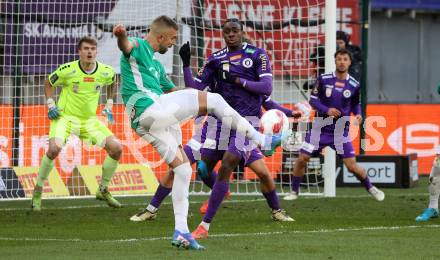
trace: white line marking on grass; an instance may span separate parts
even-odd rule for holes
[[[59,210],[72,209],[93,208],[108,208],[108,206],[104,204],[98,204],[94,205],[81,205],[75,206],[53,207],[48,207],[43,209],[43,211],[46,210]],[[223,203],[247,203],[261,201],[265,201],[265,199],[261,199],[241,200],[229,200],[229,199],[222,202]],[[16,211],[29,210],[30,212],[31,208],[30,207],[26,207],[24,208],[0,208],[0,212],[3,211]],[[122,205],[126,207],[129,206],[141,206],[145,207],[148,203],[127,203]],[[203,201],[190,201],[190,204],[199,204],[203,203]],[[160,205],[172,205],[172,202],[164,202]]]
[[[420,225],[398,226],[374,226],[370,227],[348,228],[327,229],[307,230],[268,232],[242,233],[236,233],[214,234],[210,235],[211,238],[243,237],[265,236],[269,236],[287,234],[309,234],[332,233],[364,231],[390,231],[406,229],[415,229],[436,228],[440,228],[440,225],[434,224],[432,225]],[[25,241],[48,242],[86,242],[88,243],[92,242],[101,243],[124,243],[131,242],[148,241],[169,240],[171,237],[163,237],[141,238],[120,239],[106,240],[89,240],[77,238],[64,239],[62,238],[37,238],[23,237],[25,238],[0,237],[0,241]]]
[[[108,206],[104,204],[96,204],[94,205],[82,205],[74,206],[52,207],[48,207],[42,210],[67,210],[72,209],[95,208],[107,208]],[[301,196],[299,200],[306,199],[331,199],[329,200],[338,199],[348,199],[365,198],[369,198],[372,196],[366,193],[365,195],[341,195],[334,198],[328,198],[312,196]],[[229,199],[222,202],[224,203],[249,203],[261,201],[266,201],[262,198],[257,199],[253,199],[233,200]],[[409,197],[428,196],[428,193],[416,193],[412,194],[386,194],[387,197]],[[31,210],[30,207],[24,207],[18,208],[0,208],[0,212],[3,211],[16,211]],[[128,203],[122,205],[124,206],[141,206],[145,207],[147,202],[143,203]],[[190,199],[190,204],[199,204],[204,201],[191,201]],[[161,205],[172,205],[172,202],[165,202]],[[0,201],[0,207],[1,205],[1,199]],[[258,194],[254,196],[259,196]],[[283,195],[279,195],[280,197]]]

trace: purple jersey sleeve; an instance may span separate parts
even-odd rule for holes
[[[203,90],[207,87],[203,84],[198,82],[193,79],[192,72],[190,67],[184,67],[183,70],[184,79],[185,85],[186,87],[193,88],[199,90]]]
[[[203,85],[203,89],[210,85],[214,79],[215,72],[216,68],[215,61],[211,55],[201,69],[199,71],[197,75],[193,80],[197,83],[195,84]]]
[[[320,97],[324,95],[322,85],[322,79],[320,75],[317,80],[311,94],[310,98],[310,102],[309,102],[312,107],[316,109],[319,113],[323,114],[327,114],[329,108],[320,101]]]
[[[241,84],[249,91],[256,94],[260,94],[269,96],[272,92],[272,76],[271,65],[267,53],[262,49],[258,49],[257,55],[254,59],[255,63],[255,71],[258,76],[259,80],[257,81],[252,81],[248,80],[240,79]]]
[[[266,110],[277,109],[281,111],[288,117],[293,117],[292,110],[289,109],[282,106],[276,102],[274,101],[269,97],[262,103],[264,109]]]

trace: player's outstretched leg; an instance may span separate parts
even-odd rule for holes
[[[415,219],[417,222],[421,222],[428,221],[432,218],[438,218],[439,216],[438,204],[440,192],[440,158],[437,156],[434,162],[429,179],[429,187],[428,185],[429,193],[429,203],[427,208]]]
[[[186,89],[160,96],[159,101],[160,105],[152,105],[148,110],[155,113],[148,113],[149,118],[145,122],[155,122],[149,124],[150,131],[160,131],[172,125],[183,121],[189,118],[210,113],[214,114],[217,118],[221,119],[225,127],[229,127],[234,130],[245,136],[260,146],[262,151],[266,156],[270,156],[281,143],[285,136],[280,134],[279,135],[267,136],[259,132],[244,118],[229,105],[219,94],[199,91],[192,89]],[[145,120],[141,117],[141,121]]]
[[[346,167],[347,167],[348,171],[354,173],[354,174],[359,181],[363,184],[365,188],[376,201],[383,201],[385,197],[385,196],[384,192],[379,189],[371,184],[371,183],[368,176],[363,168],[358,165],[355,160],[355,157],[351,157],[347,158],[343,158],[343,162]]]
[[[108,190],[108,185],[112,177],[115,172],[118,165],[118,161],[122,153],[122,145],[118,142],[114,136],[108,136],[106,140],[104,148],[108,154],[104,161],[102,168],[102,175],[101,182],[96,193],[96,199],[105,201],[110,207],[117,208],[121,208],[122,204],[114,198]]]

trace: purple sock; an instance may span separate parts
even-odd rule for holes
[[[275,189],[269,192],[264,192],[262,193],[266,199],[267,202],[270,208],[274,210],[279,210],[280,208],[278,197],[276,193],[276,191]]]
[[[365,176],[367,177],[363,180],[360,180],[362,184],[363,184],[367,191],[371,188],[373,187],[373,186],[370,181],[368,176]]]
[[[291,190],[297,193],[298,195],[299,193],[299,189],[302,179],[302,177],[298,177],[298,176],[291,175]]]
[[[223,181],[217,180],[214,185],[209,199],[209,202],[207,211],[203,219],[203,221],[207,223],[211,223],[212,220],[216,213],[226,194],[229,189],[229,182],[227,181]]]
[[[203,178],[203,177],[201,178],[204,184],[206,185],[212,190],[216,180],[217,176],[217,172],[213,171],[212,170],[211,174],[208,174],[207,178]]]
[[[154,206],[155,208],[159,208],[163,200],[171,193],[172,189],[173,188],[167,188],[159,184],[159,185],[150,203],[150,205]]]

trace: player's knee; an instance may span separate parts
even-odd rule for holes
[[[221,169],[222,167],[223,169],[223,170],[232,172],[238,165],[240,161],[240,159],[234,158],[224,158],[222,161]]]
[[[114,159],[117,160],[119,160],[122,154],[122,145],[118,143],[115,143],[109,150],[109,156]]]
[[[61,151],[62,147],[59,147],[55,145],[49,145],[49,147],[47,153],[47,157],[52,160],[53,160],[58,156]]]
[[[214,109],[222,107],[221,105],[224,101],[225,102],[221,95],[217,93],[207,93],[207,106],[208,112],[213,112]]]
[[[345,165],[348,171],[353,173],[357,173],[358,172],[358,168],[356,163],[349,163],[351,164],[347,164]]]
[[[264,172],[259,175],[258,176],[259,178],[261,183],[269,184],[269,183],[273,182],[272,178],[269,174],[269,172]]]
[[[304,154],[300,154],[298,158],[295,163],[303,167],[309,162],[310,158],[310,156]]]

